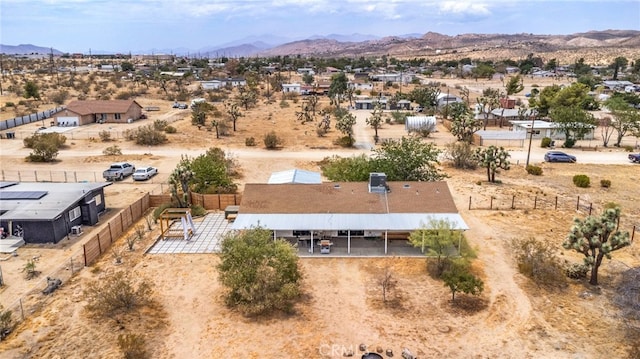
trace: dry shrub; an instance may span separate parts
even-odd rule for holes
[[[557,257],[555,246],[549,242],[540,241],[534,238],[519,239],[514,240],[512,243],[513,252],[520,272],[534,281],[537,285],[554,286],[565,286],[566,282],[561,263]]]
[[[153,290],[150,283],[145,280],[141,281],[136,287],[127,273],[123,272],[116,272],[115,274],[107,278],[90,283],[84,293],[84,295],[88,303],[86,308],[92,313],[98,316],[105,317],[111,317],[130,312],[145,305],[149,305],[152,301]]]
[[[118,337],[118,345],[123,354],[124,359],[143,359],[149,357],[145,347],[146,343],[144,338],[142,335],[134,334],[119,334]]]

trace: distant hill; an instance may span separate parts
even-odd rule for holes
[[[50,54],[52,51],[54,55],[61,55],[64,53],[58,50],[46,47],[42,47],[29,44],[21,44],[16,46],[0,44],[0,53],[10,55],[20,55],[43,54]]]

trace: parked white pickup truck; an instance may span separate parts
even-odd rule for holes
[[[127,177],[131,175],[135,172],[135,166],[129,163],[125,162],[112,163],[109,169],[103,172],[103,178],[109,181],[123,180],[126,176]]]

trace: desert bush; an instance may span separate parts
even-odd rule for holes
[[[250,147],[255,146],[256,146],[256,142],[254,137],[250,137],[245,139],[245,145]]]
[[[469,143],[465,142],[453,142],[447,144],[444,152],[444,156],[447,161],[451,163],[453,167],[463,169],[475,169],[477,166],[477,161],[474,157],[474,152]]]
[[[102,142],[106,142],[111,141],[111,134],[109,131],[105,130],[99,132],[99,136]]]
[[[536,283],[540,285],[564,285],[564,275],[562,266],[556,255],[556,251],[555,246],[548,242],[536,240],[535,238],[529,238],[527,239],[515,239],[512,243],[513,251],[519,272],[530,278]]]
[[[590,179],[587,175],[581,174],[573,176],[573,183],[578,187],[582,188],[586,188],[590,186]]]
[[[601,187],[604,188],[610,188],[611,184],[611,180],[603,179],[600,182]]]
[[[6,102],[5,105],[5,107],[16,107],[15,103],[11,102]]]
[[[53,92],[49,97],[55,104],[60,105],[64,104],[69,97],[69,92],[66,90],[61,90],[59,91]]]
[[[103,154],[108,156],[121,155],[122,155],[122,152],[120,147],[116,145],[112,145],[114,146],[110,146],[103,150]]]
[[[394,123],[401,124],[405,124],[407,115],[409,113],[396,111],[391,113],[391,117],[392,117]]]
[[[45,142],[54,145],[56,149],[61,148],[65,144],[67,137],[58,133],[41,133],[39,134],[34,134],[33,136],[27,137],[22,141],[25,147],[33,149],[36,148],[39,143],[43,143]]]
[[[583,263],[570,263],[572,264],[567,264],[564,269],[565,273],[566,276],[572,279],[582,279],[586,278],[590,268],[586,265]]]
[[[541,139],[541,143],[540,147],[545,148],[547,148],[551,146],[552,139],[548,137],[545,137]]]
[[[136,144],[152,146],[153,145],[159,145],[167,142],[167,137],[164,133],[155,129],[153,125],[144,126],[138,127],[139,128],[133,132],[135,132],[134,137]]]
[[[0,304],[0,341],[10,334],[13,330],[16,324],[13,319],[11,310],[4,310]]]
[[[415,129],[412,129],[408,132],[413,133],[415,133],[424,138],[428,138],[431,134],[431,133],[435,132],[436,128],[436,124],[434,123],[425,123]]]
[[[632,152],[634,149],[634,147],[629,145],[626,145],[624,146],[623,147],[626,152]]]
[[[120,100],[128,100],[135,96],[135,94],[129,91],[122,91],[117,94],[116,93],[115,99]]]
[[[278,147],[283,144],[283,140],[279,137],[277,135],[275,132],[276,131],[272,131],[270,132],[264,136],[263,141],[266,149],[274,149]]]
[[[190,207],[191,213],[194,217],[198,217],[203,216],[207,214],[207,210],[203,207],[199,205],[195,205],[195,204]]]
[[[153,218],[154,222],[156,222],[163,211],[168,208],[179,207],[178,204],[174,203],[164,203],[154,209],[153,214]]]
[[[526,168],[527,173],[532,175],[539,176],[543,174],[543,169],[539,166],[532,165],[528,165]]]
[[[564,148],[570,148],[574,147],[574,146],[576,142],[577,141],[572,138],[568,138],[570,139],[566,139],[563,145]]]
[[[136,287],[127,273],[120,271],[99,281],[95,281],[89,284],[84,292],[84,296],[88,303],[86,307],[90,312],[98,316],[105,317],[112,317],[116,315],[130,312],[142,306],[150,304],[153,291],[150,283],[144,280],[139,283]]]
[[[290,106],[288,102],[284,99],[282,99],[279,104],[280,108],[288,108]]]
[[[347,136],[343,136],[335,140],[334,144],[335,144],[342,147],[348,148],[352,147],[355,142],[355,139],[351,137]]]
[[[164,131],[168,125],[168,123],[166,120],[162,120],[158,119],[153,122],[153,128],[156,130],[160,131]]]
[[[174,126],[168,125],[164,128],[165,133],[170,134],[176,133],[177,131],[177,130]]]
[[[145,347],[146,343],[144,337],[138,334],[120,334],[117,339],[118,343],[118,346],[122,352],[124,359],[144,359],[149,357]]]

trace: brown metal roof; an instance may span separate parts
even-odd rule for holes
[[[387,182],[390,191],[386,193],[369,193],[367,182],[337,182],[317,184],[246,184],[244,191],[239,213],[260,213],[265,214],[274,213],[303,214],[318,213],[371,214],[396,213],[458,213],[447,183],[443,181],[435,182]]]
[[[71,111],[80,115],[101,114],[108,114],[125,113],[134,105],[141,107],[135,100],[77,100],[70,102],[67,106],[67,110]]]

